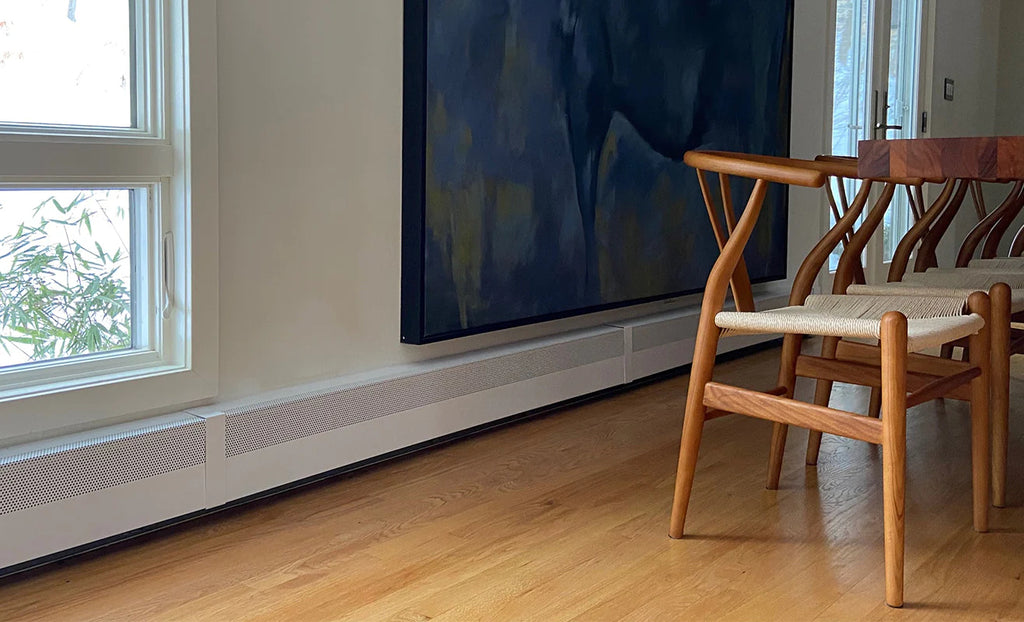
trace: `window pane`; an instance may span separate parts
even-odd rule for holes
[[[133,123],[132,94],[130,0],[0,0],[0,122],[132,127]]]
[[[25,190],[0,190],[0,367],[123,349],[132,347],[131,244],[130,217],[133,191],[127,189]]]

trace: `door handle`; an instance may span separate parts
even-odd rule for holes
[[[902,130],[904,126],[900,125],[890,125],[879,122],[880,123],[876,123],[875,128],[877,130]]]

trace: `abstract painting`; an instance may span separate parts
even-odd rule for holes
[[[700,291],[718,254],[694,171],[681,162],[689,149],[727,150],[788,156],[793,0],[405,0],[402,298],[402,342],[423,343]],[[787,196],[784,188],[773,186],[745,258],[754,282],[786,277]]]

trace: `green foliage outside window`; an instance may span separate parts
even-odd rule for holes
[[[94,199],[97,193],[84,190],[63,205],[58,198],[69,193],[55,193],[31,210],[31,217],[13,227],[5,226],[0,239],[0,346],[9,363],[47,360],[132,347],[129,245],[117,234],[110,245],[111,231],[118,231],[113,221],[125,222],[127,205],[112,207]],[[93,226],[103,224],[106,235],[93,236]],[[99,241],[106,238],[107,249]]]

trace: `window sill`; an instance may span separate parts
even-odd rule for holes
[[[63,381],[26,388],[19,394],[14,389],[0,393],[0,447],[83,430],[201,404],[215,397],[218,389],[216,367],[203,371],[181,365],[163,364],[90,376],[72,381]]]
[[[115,352],[14,367],[0,373],[0,402],[49,394],[87,387],[106,385],[136,378],[162,375],[186,370],[185,365],[165,363],[155,351],[140,351]]]

